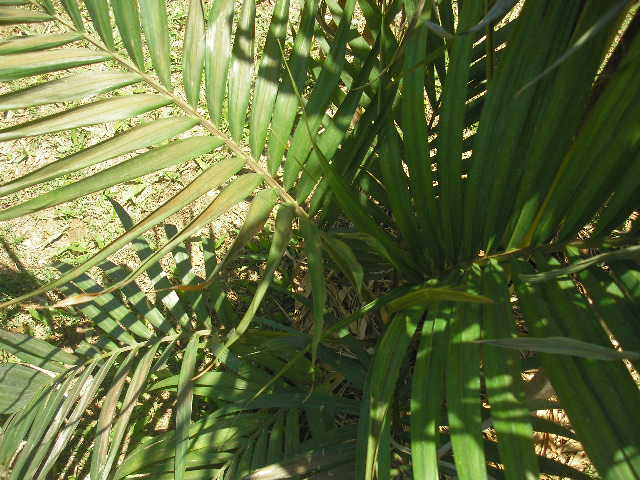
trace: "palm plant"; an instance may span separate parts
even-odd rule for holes
[[[0,96],[2,110],[69,102],[115,92],[55,115],[0,130],[0,142],[139,116],[171,104],[172,113],[0,186],[4,196],[146,147],[151,150],[78,181],[0,212],[2,220],[32,213],[225,147],[234,155],[211,166],[180,192],[84,264],[65,270],[58,280],[4,306],[56,287],[79,289],[59,306],[77,305],[106,333],[96,346],[86,345],[71,355],[37,340],[3,333],[2,344],[28,364],[58,374],[52,382],[24,369],[14,377],[32,396],[28,402],[12,397],[14,412],[3,429],[2,460],[14,478],[45,478],[74,434],[78,418],[98,393],[104,396],[92,451],[91,478],[119,478],[144,472],[156,478],[331,478],[340,475],[362,479],[399,477],[538,478],[541,472],[581,478],[582,474],[535,455],[533,429],[578,437],[602,478],[640,478],[640,420],[637,416],[638,303],[637,232],[624,226],[637,206],[640,141],[640,23],[636,2],[595,0],[541,1],[516,1],[357,2],[361,27],[352,24],[356,1],[304,2],[300,21],[294,23],[287,0],[276,0],[266,41],[256,56],[255,0],[244,0],[236,16],[232,1],[214,1],[206,16],[201,0],[190,0],[184,41],[181,90],[173,90],[165,4],[161,1],[76,0],[0,2],[0,23],[52,22],[61,32],[46,36],[11,39],[0,43],[0,79],[7,81],[99,63],[108,71],[74,74]],[[252,206],[228,256],[233,257],[263,226],[276,206],[277,212],[265,273],[246,312],[232,321],[223,300],[207,309],[206,296],[221,297],[217,283],[224,261],[200,280],[186,274],[175,288],[184,302],[150,308],[132,282],[143,271],[158,279],[156,263],[215,218],[253,194]],[[313,327],[308,335],[249,329],[298,223],[311,282]],[[205,210],[157,251],[145,250],[137,270],[115,273],[108,286],[98,287],[85,274],[129,242],[143,249],[142,234],[237,174]],[[144,439],[140,431],[146,420],[134,403],[144,390],[176,389],[176,430]],[[368,303],[349,316],[337,317],[327,312],[326,253]],[[366,316],[384,329],[372,356],[347,326]],[[540,408],[564,408],[575,432],[537,421],[528,412]],[[522,380],[523,371],[536,371],[537,379],[552,386],[554,395],[537,395]],[[363,284],[381,274],[394,281],[386,294],[374,296]],[[227,368],[213,372],[196,373],[205,353]],[[118,94],[123,85],[142,83],[152,94]],[[207,134],[162,143],[198,125]],[[206,412],[194,410],[194,394],[210,399]],[[523,362],[519,351],[539,352]],[[117,305],[118,289],[130,300]],[[268,357],[253,360],[251,347]],[[243,396],[227,389],[243,384]]]

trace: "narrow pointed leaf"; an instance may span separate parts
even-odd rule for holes
[[[52,0],[38,0],[38,2],[44,9],[47,13],[51,15],[55,15],[56,14],[56,10],[52,2]]]
[[[319,4],[319,0],[311,0],[304,3],[300,26],[296,35],[292,53],[289,59],[288,69],[291,75],[284,75],[282,88],[279,90],[274,109],[277,114],[273,119],[269,144],[269,157],[268,164],[270,173],[275,173],[280,165],[284,153],[297,115],[299,103],[298,92],[302,91],[308,72],[308,66],[313,34],[314,34],[315,20]]]
[[[109,454],[102,470],[103,474],[110,472],[113,465],[120,454],[120,446],[124,439],[127,428],[138,398],[143,392],[144,386],[148,379],[148,375],[157,350],[160,345],[158,342],[150,346],[136,365],[126,392],[113,429],[113,435],[109,447]]]
[[[10,208],[0,211],[0,220],[4,220],[27,214],[65,202],[147,174],[187,161],[209,152],[216,147],[222,144],[222,140],[212,137],[191,137],[184,140],[177,140],[163,147],[158,148],[123,162],[77,182],[73,183]]]
[[[452,314],[453,307],[449,304],[435,306],[429,310],[429,315],[422,328],[421,339],[416,358],[415,370],[412,377],[411,410],[411,442],[414,478],[421,478],[427,480],[436,480],[440,479],[438,464],[438,442],[440,417],[445,394],[445,376],[447,371],[448,331],[448,319]]]
[[[187,99],[192,106],[197,106],[199,100],[204,62],[205,46],[205,29],[204,12],[201,0],[190,0],[188,15],[186,26],[184,44],[183,77],[184,86]]]
[[[112,72],[94,72],[90,73],[82,73],[43,83],[0,96],[0,110],[9,110],[53,103],[62,103],[89,97],[105,93],[124,86],[138,82],[142,79],[137,74]]]
[[[596,255],[587,259],[577,261],[568,266],[536,274],[525,275],[521,275],[521,280],[531,283],[535,283],[554,279],[563,276],[579,272],[599,263],[604,262],[609,262],[621,260],[628,260],[640,258],[640,246],[630,246],[623,248]]]
[[[411,308],[417,306],[425,306],[429,304],[444,301],[475,303],[492,303],[491,299],[485,296],[445,287],[424,287],[406,294],[390,302],[387,307],[388,312],[395,312]]]
[[[115,48],[109,11],[107,0],[84,0],[86,6],[92,19],[92,22],[96,30],[99,34],[102,40],[109,49],[113,49]]]
[[[274,8],[270,26],[257,75],[256,85],[251,114],[250,127],[250,145],[253,157],[259,158],[264,148],[269,124],[272,116],[273,108],[278,90],[280,77],[282,70],[282,43],[285,37],[289,10],[289,0],[278,0]]]
[[[4,55],[43,50],[74,42],[82,39],[82,35],[74,32],[48,35],[36,35],[25,37],[18,37],[0,41],[0,55]]]
[[[186,347],[182,361],[178,382],[176,412],[176,436],[174,472],[175,470],[175,480],[182,480],[185,478],[186,464],[186,456],[188,449],[188,445],[190,426],[191,422],[193,394],[193,385],[192,378],[195,373],[196,363],[195,365],[199,342],[199,335],[193,335]]]
[[[480,346],[471,342],[477,340],[480,334],[480,305],[462,304],[456,306],[456,311],[451,327],[451,339],[448,356],[448,370],[446,378],[448,418],[456,470],[461,480],[479,480],[486,479],[486,465],[483,444],[480,392]]]
[[[481,340],[479,342],[506,348],[524,351],[532,351],[563,355],[568,355],[591,359],[615,361],[615,360],[628,359],[636,360],[640,359],[640,353],[629,351],[620,352],[613,349],[566,337],[548,337],[544,338],[528,337],[521,338],[502,338]]]
[[[97,391],[101,386],[106,376],[110,371],[118,355],[116,354],[110,357],[100,368],[95,377],[90,381],[90,385],[88,389],[85,388],[77,404],[66,423],[62,428],[55,442],[51,451],[47,456],[46,460],[41,469],[40,473],[41,477],[45,477],[49,470],[54,467],[57,460],[65,448],[79,424],[81,419],[90,403],[94,398]]]
[[[51,20],[52,17],[43,13],[21,8],[8,7],[4,6],[0,6],[0,25],[8,25],[26,23],[36,23]]]
[[[229,125],[232,136],[237,142],[241,139],[248,107],[253,77],[255,22],[255,0],[243,0],[235,36],[229,73],[229,89],[228,93],[229,103]]]
[[[111,4],[114,15],[115,21],[124,44],[130,57],[141,70],[145,70],[144,61],[139,14],[137,2],[128,0],[111,0]]]
[[[301,231],[305,241],[304,248],[308,261],[311,281],[313,308],[313,320],[311,353],[312,369],[315,368],[315,363],[318,349],[324,328],[324,314],[326,299],[326,287],[324,275],[321,235],[317,227],[307,219],[301,219]]]
[[[103,400],[96,427],[96,434],[92,452],[90,471],[90,477],[93,479],[104,480],[106,475],[103,469],[107,460],[111,431],[113,427],[117,406],[119,400],[127,378],[134,366],[134,361],[138,353],[138,349],[133,349],[127,356],[116,372],[106,395]]]
[[[169,99],[163,96],[142,94],[122,97],[116,97],[99,101],[22,124],[0,130],[0,142],[20,138],[34,136],[103,123],[131,118],[166,105],[170,103]]]
[[[539,478],[539,474],[533,441],[533,431],[521,377],[522,370],[519,353],[506,351],[489,346],[483,349],[485,379],[491,408],[491,414],[498,439],[498,446],[501,461],[504,465],[505,477],[509,480],[535,480]],[[498,336],[515,336],[515,324],[513,320],[512,307],[509,299],[508,280],[502,267],[496,262],[491,262],[484,271],[482,278],[483,292],[494,299],[494,304],[482,306],[484,335],[490,338]]]
[[[164,86],[170,87],[171,83],[170,74],[170,44],[166,4],[165,0],[139,0],[142,24],[152,60],[154,68]]]
[[[208,18],[208,23],[206,35],[205,66],[206,92],[208,109],[214,123],[220,123],[224,99],[226,94],[227,74],[231,57],[232,27],[234,0],[221,0],[213,3]]]
[[[405,357],[409,346],[417,328],[418,321],[422,311],[415,311],[408,313],[402,313],[395,316],[378,345],[370,370],[359,422],[356,461],[357,469],[355,477],[367,480],[373,480],[378,462],[381,436],[386,424],[391,421],[390,414],[391,402]]]
[[[271,189],[260,190],[255,197],[239,232],[221,264],[226,264],[236,256],[240,251],[263,227],[274,207],[277,201],[277,195],[275,191]]]
[[[52,363],[59,363],[62,365],[76,365],[81,360],[77,356],[70,354],[59,348],[55,347],[44,341],[24,334],[20,334],[0,329],[0,349],[12,354],[26,362],[42,368],[49,369]]]
[[[84,31],[84,25],[82,21],[81,13],[78,5],[77,0],[62,0],[63,5],[72,20],[75,27],[80,31]]]
[[[358,259],[349,245],[342,241],[334,237],[323,235],[323,247],[342,272],[352,283],[355,288],[357,293],[361,295],[363,290],[364,274],[364,270]]]
[[[140,149],[152,146],[176,135],[196,125],[197,121],[187,117],[174,117],[161,119],[133,128],[122,134],[107,140],[75,154],[56,161],[20,178],[0,186],[0,196],[4,196],[32,185],[46,181],[119,156]]]
[[[304,113],[294,132],[284,168],[284,188],[291,188],[296,182],[317,135],[318,130],[337,86],[346,62],[345,56],[355,4],[355,0],[347,0],[343,9],[334,44],[322,66],[321,70],[313,89],[304,108]],[[287,72],[292,76],[293,72]]]
[[[110,58],[110,56],[103,53],[88,49],[82,48],[68,48],[66,49],[54,50],[39,52],[30,52],[3,56],[0,66],[0,81],[8,81],[39,74],[52,72],[89,64],[101,62]]]

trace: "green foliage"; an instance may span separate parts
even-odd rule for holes
[[[238,10],[230,0],[184,0],[182,31],[178,38],[165,1],[0,1],[0,25],[48,24],[47,35],[0,39],[0,78],[12,91],[0,96],[2,111],[57,103],[65,109],[53,115],[40,116],[0,129],[0,142],[68,131],[79,150],[0,186],[0,195],[24,198],[33,186],[52,185],[53,189],[0,211],[0,220],[9,220],[197,159],[221,147],[231,155],[210,165],[200,161],[200,175],[136,224],[120,205],[113,203],[127,232],[78,265],[61,265],[59,279],[1,304],[5,309],[58,287],[67,296],[52,308],[78,310],[92,325],[72,353],[32,336],[0,330],[0,346],[14,361],[2,367],[0,474],[13,480],[49,478],[69,462],[69,446],[89,437],[93,442],[81,464],[92,480],[146,477],[174,479],[399,478],[534,479],[543,474],[580,479],[589,475],[541,455],[535,448],[534,431],[579,439],[599,476],[611,480],[640,478],[638,387],[640,276],[635,218],[640,168],[640,16],[637,2],[622,0],[397,1],[379,4],[367,0],[274,2],[261,37],[262,3],[244,0]],[[215,240],[201,237],[203,228],[247,198],[252,205],[225,256],[218,261]],[[143,235],[175,213],[187,209],[216,188],[220,192],[181,230],[166,224],[168,242],[153,249]],[[265,263],[257,281],[244,281],[250,297],[234,292],[229,273],[247,247]],[[90,147],[77,129],[110,122],[124,122],[117,136]],[[565,411],[573,431],[533,416],[542,403]],[[132,270],[111,263],[107,258],[129,244],[141,262]],[[60,187],[64,175],[107,163],[107,168]],[[358,304],[349,311],[335,300],[337,288],[352,292]],[[552,390],[535,392],[522,373],[533,370]],[[189,252],[202,248],[205,275],[198,274]],[[161,410],[170,407],[174,413],[161,432],[154,428]],[[136,280],[144,272],[154,292],[146,292]],[[173,270],[158,262],[171,255]]]

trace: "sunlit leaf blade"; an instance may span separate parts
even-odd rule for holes
[[[58,46],[74,42],[82,39],[82,35],[74,32],[48,35],[36,35],[24,37],[18,37],[0,41],[0,55],[4,55],[27,52],[33,51],[44,50]]]
[[[229,113],[228,117],[230,130],[233,138],[237,141],[241,139],[248,107],[253,79],[254,47],[255,31],[255,0],[243,0],[237,27],[235,33],[232,55],[229,71],[229,84],[228,99]]]
[[[146,39],[154,68],[160,80],[165,87],[170,87],[171,83],[170,73],[170,43],[166,4],[165,0],[139,0],[141,19]]]
[[[533,432],[521,378],[522,371],[519,353],[502,350],[490,346],[483,349],[485,381],[488,393],[492,419],[498,438],[498,446],[501,461],[504,465],[505,477],[510,480],[535,480],[539,478],[538,467],[533,444]],[[506,273],[497,262],[491,262],[484,271],[482,277],[483,292],[494,300],[494,304],[482,306],[484,338],[504,337],[514,337],[515,329],[509,295]],[[491,341],[481,340],[491,345]]]
[[[293,52],[288,60],[290,75],[284,74],[283,83],[278,92],[274,109],[277,114],[273,118],[269,143],[268,158],[269,172],[274,173],[279,167],[289,139],[289,135],[294,124],[299,104],[297,92],[301,91],[307,76],[308,63],[315,23],[315,18],[319,4],[319,0],[311,0],[304,3],[300,26],[294,41]]]
[[[193,385],[192,378],[195,373],[196,363],[196,357],[200,340],[198,335],[193,335],[190,340],[184,352],[184,356],[182,360],[178,384],[176,411],[176,429],[175,462],[174,466],[175,476],[175,480],[181,480],[185,479],[186,463],[185,457],[188,449],[189,430],[191,422],[193,394]]]
[[[480,394],[480,345],[471,343],[479,338],[481,326],[481,305],[464,303],[456,306],[453,318],[451,320],[451,338],[448,355],[448,368],[446,377],[447,405],[450,432],[456,469],[460,480],[474,479],[487,479],[485,457],[482,445],[483,441]]]
[[[8,81],[39,74],[62,70],[78,66],[101,62],[111,57],[106,54],[83,48],[68,48],[64,49],[38,52],[28,52],[24,53],[7,55],[3,56],[0,65],[0,81]]]
[[[189,4],[189,8],[186,26],[184,44],[183,73],[183,79],[186,96],[189,103],[193,106],[197,106],[199,100],[205,51],[205,27],[204,12],[201,0],[191,0]]]
[[[89,260],[65,274],[56,280],[27,294],[16,297],[0,304],[0,308],[2,308],[19,303],[31,297],[68,283],[94,266],[98,265],[116,251],[139,237],[145,232],[179,210],[185,205],[189,204],[209,191],[218,187],[245,165],[243,159],[231,158],[210,167],[170,200],[151,213],[137,224],[98,252]]]
[[[161,169],[187,161],[209,152],[214,148],[221,145],[222,141],[213,137],[191,137],[184,140],[177,140],[165,146],[150,151],[116,165],[79,181],[42,195],[18,205],[0,211],[0,221],[31,213],[101,190],[110,186],[154,172]]]
[[[60,103],[95,96],[128,85],[138,82],[142,79],[137,74],[113,72],[93,72],[91,73],[82,73],[43,83],[0,96],[0,109],[7,110],[22,108],[53,103]]]
[[[324,314],[326,299],[326,287],[324,275],[321,234],[317,227],[307,219],[301,219],[301,233],[305,240],[304,248],[308,259],[310,277],[311,281],[313,308],[312,307],[313,316],[312,341],[311,354],[312,368],[314,368],[318,349],[324,328]]]
[[[0,389],[0,414],[4,415],[14,413],[23,409],[34,397],[41,390],[52,382],[52,378],[41,372],[23,365],[9,363],[0,366],[0,385],[2,385],[2,389]]]
[[[267,267],[253,297],[251,302],[238,326],[228,334],[226,342],[227,347],[236,342],[249,326],[255,315],[268,289],[275,271],[287,247],[291,234],[292,222],[295,215],[295,211],[292,207],[286,206],[281,206],[277,214],[274,233],[269,252],[267,262]]]
[[[453,309],[451,305],[447,303],[431,308],[422,329],[421,339],[416,358],[415,368],[412,378],[411,405],[411,442],[414,478],[422,478],[426,480],[439,480],[438,459],[438,429],[445,392],[445,376],[446,372],[448,343],[448,318],[452,315]]]
[[[226,94],[227,74],[231,57],[233,8],[234,4],[233,0],[221,0],[213,3],[208,18],[208,23],[206,35],[205,68],[206,92],[208,109],[214,123],[219,123],[222,113],[223,104]]]
[[[116,157],[143,148],[150,147],[170,138],[196,125],[197,121],[187,117],[172,117],[154,121],[131,129],[124,133],[69,156],[53,162],[24,176],[0,186],[0,196],[4,196],[32,185],[43,182]]]
[[[274,8],[270,26],[257,75],[255,90],[251,113],[249,142],[253,157],[259,158],[264,148],[267,132],[278,90],[280,78],[282,71],[282,43],[285,37],[289,10],[289,0],[278,0]]]
[[[75,27],[80,31],[84,31],[84,25],[82,19],[81,13],[78,5],[77,0],[62,0],[63,5],[72,20]]]
[[[390,414],[391,401],[409,345],[415,333],[422,310],[406,313],[401,313],[395,316],[378,345],[370,370],[364,398],[362,402],[358,431],[358,439],[356,455],[356,477],[368,480],[374,480],[380,447],[380,440],[381,434],[387,423],[391,421]]]
[[[0,6],[0,25],[8,25],[24,23],[36,23],[51,20],[50,15],[26,9],[4,6]]]
[[[525,351],[532,351],[563,355],[568,355],[590,359],[607,360],[611,361],[625,359],[629,359],[636,360],[640,359],[640,353],[631,351],[620,352],[613,349],[566,337],[551,337],[539,338],[527,336],[523,338],[493,338],[480,341],[480,343],[484,343],[500,347]]]
[[[105,45],[110,49],[114,49],[114,42],[110,17],[109,12],[109,6],[106,0],[84,0],[86,6],[88,10],[95,28]]]
[[[140,22],[137,2],[128,0],[111,0],[111,4],[115,20],[117,26],[124,44],[131,59],[133,60],[137,67],[144,71],[144,59],[142,45]]]
[[[34,136],[103,123],[131,118],[169,104],[171,100],[164,96],[140,94],[101,100],[22,124],[0,130],[0,142],[20,138]]]

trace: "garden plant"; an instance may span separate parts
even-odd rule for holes
[[[122,479],[437,479],[640,478],[640,279],[637,213],[640,203],[640,16],[637,0],[240,0],[177,0],[187,8],[178,43],[165,0],[0,0],[0,26],[12,35],[0,37],[0,79],[8,92],[0,96],[0,112],[27,111],[29,120],[1,125],[0,142],[67,134],[98,124],[126,122],[116,135],[2,183],[0,195],[12,201],[0,213],[1,222],[25,216],[179,165],[198,161],[198,175],[137,222],[113,201],[125,232],[80,264],[59,263],[57,279],[0,305],[74,311],[91,322],[85,337],[72,350],[24,333],[0,329],[0,348],[12,356],[0,369],[0,478],[19,480],[59,478]],[[538,449],[541,433],[578,440],[589,459],[589,469],[575,469]],[[204,233],[207,226],[245,200],[251,203],[241,226],[225,249]],[[236,265],[257,260],[258,277],[245,279],[241,297],[231,282]],[[206,203],[183,228],[164,221],[205,199]],[[133,248],[139,259],[134,269],[109,260],[123,248]],[[542,410],[561,411],[568,421],[562,425],[534,414]],[[167,242],[153,245],[145,234],[162,226]],[[58,303],[44,305],[42,294],[55,290],[64,295]],[[163,407],[169,410],[168,423],[160,430],[153,428]],[[355,301],[347,308],[335,299],[338,288]],[[34,25],[47,25],[40,35],[19,34]],[[196,273],[194,250],[201,252],[204,274]],[[55,105],[55,113],[38,114],[41,105]]]

